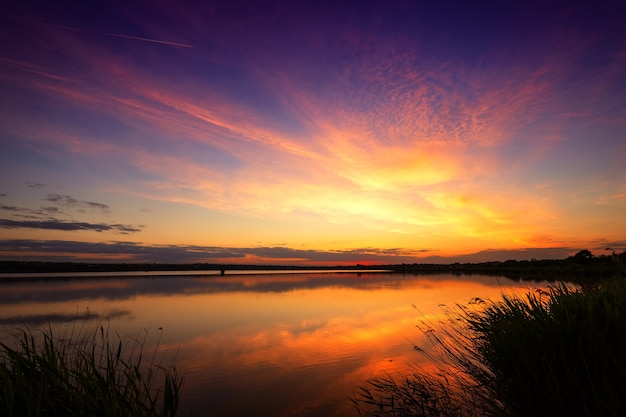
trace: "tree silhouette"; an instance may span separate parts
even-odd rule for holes
[[[584,264],[586,263],[593,258],[593,255],[589,250],[585,249],[581,250],[574,255],[574,261],[580,264]]]

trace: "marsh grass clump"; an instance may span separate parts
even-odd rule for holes
[[[626,312],[626,287],[622,282],[614,281],[580,290],[573,290],[563,286],[528,295],[525,299],[506,297],[499,303],[491,303],[484,311],[466,316],[469,326],[476,335],[475,344],[482,360],[493,373],[499,397],[507,404],[513,415],[575,415],[598,416],[621,415],[626,408]]]
[[[100,324],[94,331],[72,329],[67,336],[56,336],[51,329],[43,331],[35,331],[28,328],[19,329],[13,336],[13,343],[0,343],[0,415],[8,417],[19,416],[62,416],[66,417],[81,416],[107,417],[118,416],[172,417],[176,415],[182,381],[174,366],[166,366],[156,361],[156,348],[152,356],[146,359],[144,350],[147,333],[141,338],[123,339],[117,335],[110,335],[108,330]]]
[[[415,365],[408,374],[396,377],[389,375],[369,380],[366,386],[360,387],[351,400],[360,416],[395,417],[419,416],[424,417],[464,417],[505,416],[505,407],[496,394],[495,380],[491,371],[483,362],[474,342],[474,335],[469,327],[468,315],[485,302],[479,299],[473,299],[468,306],[458,306],[458,310],[443,306],[443,317],[436,322],[424,316],[416,327],[427,337],[423,346],[414,345],[413,349],[425,357],[430,364],[434,366],[435,371],[428,371]]]
[[[362,415],[386,416],[620,416],[626,408],[626,292],[626,285],[621,278],[591,286],[573,289],[562,285],[543,291],[529,292],[524,297],[507,295],[497,302],[475,299],[470,304],[445,311],[445,320],[435,323],[424,320],[419,326],[431,345],[429,349],[415,346],[436,365],[438,370],[434,372],[416,372],[400,378],[385,377],[372,380],[358,392],[353,401]]]
[[[390,376],[369,380],[367,387],[361,387],[352,401],[360,415],[371,416],[407,417],[412,416],[440,416],[455,417],[484,416],[483,407],[478,404],[479,398],[470,396],[459,390],[460,386],[451,381],[458,376],[448,374],[444,371],[434,374],[423,373],[421,369],[415,369],[410,374],[397,378]]]

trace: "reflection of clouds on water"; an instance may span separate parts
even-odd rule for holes
[[[127,310],[112,310],[105,313],[101,314],[87,310],[76,314],[52,313],[33,315],[25,315],[4,317],[0,317],[0,326],[19,326],[24,325],[30,327],[39,326],[49,324],[69,323],[74,322],[98,320],[108,320],[132,316],[132,312]]]
[[[5,280],[0,278],[0,304],[19,304],[27,302],[51,302],[90,299],[124,300],[141,295],[190,296],[200,294],[210,294],[240,292],[265,293],[280,293],[306,289],[339,288],[348,288],[367,291],[373,291],[383,288],[399,290],[418,287],[426,288],[447,281],[464,281],[479,282],[484,285],[500,287],[503,282],[511,283],[509,279],[502,277],[478,275],[433,274],[423,275],[412,273],[362,273],[308,273],[252,275],[232,275],[224,277],[208,275],[204,276],[130,277],[105,277],[91,278],[83,276],[74,278],[69,276],[61,278],[51,278],[36,280],[29,278]]]
[[[2,329],[15,329],[19,324],[57,329],[62,333],[76,324],[80,326],[103,322],[118,334],[140,339],[148,329],[157,329],[146,346],[158,346],[159,355],[175,355],[177,367],[185,377],[181,415],[202,414],[199,410],[212,410],[215,415],[320,415],[331,417],[349,415],[352,410],[346,400],[354,388],[372,376],[405,371],[409,363],[419,362],[422,358],[413,351],[413,344],[424,346],[423,336],[415,326],[422,313],[440,312],[439,303],[465,302],[473,297],[497,297],[503,284],[511,289],[511,281],[492,276],[444,274],[323,272],[319,273],[196,275],[117,277],[95,277],[0,280],[0,324]]]
[[[323,329],[327,326],[327,322],[318,320],[304,320],[299,323],[299,326],[290,329],[290,333],[295,336],[305,333],[310,333],[318,330]]]
[[[384,308],[380,306],[375,310],[353,315],[343,313],[328,319],[281,320],[269,327],[252,324],[245,327],[237,326],[185,341],[180,349],[177,363],[187,374],[184,405],[198,409],[210,407],[225,407],[214,410],[217,415],[255,415],[254,407],[269,398],[276,399],[276,392],[289,392],[289,396],[274,404],[274,415],[281,415],[286,410],[295,409],[315,415],[350,415],[349,405],[344,401],[360,382],[382,372],[396,373],[404,370],[409,361],[419,360],[412,350],[412,345],[405,337],[411,333],[413,328],[410,311]],[[247,400],[240,402],[240,392],[245,392]]]

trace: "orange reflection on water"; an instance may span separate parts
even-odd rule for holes
[[[181,405],[181,415],[202,415],[205,409],[222,416],[259,415],[261,409],[268,416],[312,414],[330,416],[353,415],[348,397],[369,378],[405,373],[416,365],[427,369],[431,366],[425,356],[413,350],[415,344],[427,350],[428,344],[424,333],[416,327],[426,320],[435,323],[446,318],[441,305],[465,304],[474,297],[498,299],[503,289],[510,291],[526,285],[509,282],[501,283],[494,277],[441,275],[420,276],[383,273],[379,274],[296,274],[149,278],[35,283],[30,287],[12,288],[17,297],[1,293],[0,318],[55,315],[62,318],[87,309],[97,315],[109,313],[109,326],[121,335],[136,335],[144,329],[152,334],[145,349],[158,345],[159,354],[174,357],[177,368],[186,378]]]
[[[314,398],[293,394],[293,405],[313,407],[323,401],[338,402],[353,394],[356,388],[370,378],[406,372],[416,365],[424,369],[433,369],[426,357],[413,350],[414,344],[427,349],[428,344],[425,335],[415,326],[426,319],[434,323],[446,319],[440,304],[466,303],[474,297],[498,299],[503,289],[497,282],[482,282],[452,279],[421,278],[400,284],[392,280],[361,288],[323,287],[314,289],[294,290],[287,293],[234,293],[227,296],[198,295],[186,300],[179,313],[188,312],[190,321],[193,312],[204,311],[204,316],[195,315],[195,325],[210,324],[216,315],[233,320],[233,325],[188,339],[180,347],[178,364],[190,373],[187,386],[188,394],[209,407],[215,407],[207,393],[218,389],[228,379],[242,385],[238,388],[262,397],[276,395],[268,392],[266,387],[271,386],[278,390],[291,388],[289,381],[296,380],[305,392],[318,392]],[[251,403],[260,399],[248,398]],[[318,393],[322,386],[325,394]]]

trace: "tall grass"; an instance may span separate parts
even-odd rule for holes
[[[626,285],[621,279],[582,289],[573,289],[561,286],[551,288],[547,291],[530,292],[524,297],[506,295],[498,302],[475,300],[469,305],[446,311],[446,321],[438,323],[425,322],[421,327],[435,351],[415,346],[437,364],[438,371],[429,373],[418,370],[400,378],[385,377],[372,380],[358,392],[353,400],[361,414],[379,416],[605,416],[622,415],[626,407]]]
[[[147,359],[144,350],[147,334],[142,337],[123,339],[117,335],[110,335],[108,329],[100,325],[94,330],[71,330],[68,335],[56,336],[51,329],[39,332],[26,328],[17,330],[13,337],[13,343],[0,343],[0,415],[8,417],[19,416],[63,416],[67,417],[80,416],[108,417],[119,416],[174,417],[177,411],[182,378],[177,375],[175,367],[163,365],[156,361],[156,351]]]

